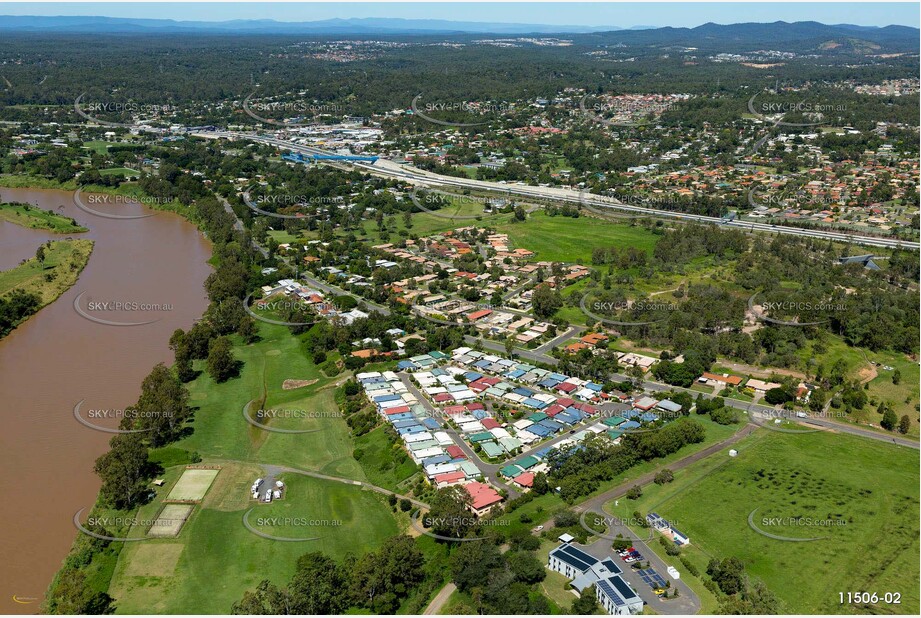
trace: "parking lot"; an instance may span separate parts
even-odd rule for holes
[[[682,581],[668,578],[671,583],[670,592],[676,589],[680,592],[678,598],[663,599],[656,595],[647,578],[651,579],[648,572],[644,575],[642,571],[654,571],[657,575],[667,573],[667,565],[641,541],[633,540],[633,546],[643,557],[642,563],[649,563],[650,568],[642,570],[634,568],[621,559],[617,552],[611,548],[611,542],[606,539],[599,539],[590,545],[579,547],[589,554],[600,559],[613,555],[623,570],[622,577],[637,593],[649,607],[657,613],[667,615],[690,615],[699,612],[700,603],[696,594]],[[622,534],[628,539],[635,537],[630,531],[619,526],[613,526],[607,532],[611,535]]]

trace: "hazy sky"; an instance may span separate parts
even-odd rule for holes
[[[844,23],[874,26],[897,24],[917,27],[919,23],[919,2],[859,3],[838,2],[704,3],[647,2],[643,3],[547,3],[533,2],[521,3],[351,2],[336,2],[290,3],[279,2],[269,3],[197,2],[181,3],[89,2],[85,3],[39,2],[0,2],[0,15],[80,15],[157,18],[184,20],[223,21],[237,19],[271,19],[279,21],[312,21],[332,18],[379,17],[446,19],[463,21],[632,27],[637,25],[691,27],[708,22],[722,23],[790,21],[817,21],[828,24]]]

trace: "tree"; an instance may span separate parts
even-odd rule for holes
[[[42,270],[44,269],[44,264],[46,256],[46,251],[44,243],[38,247],[36,251],[35,258],[40,262]]]
[[[641,497],[643,492],[641,487],[637,485],[634,485],[626,492],[625,497],[632,500],[635,500]]]
[[[506,561],[509,568],[517,580],[526,584],[534,584],[544,580],[546,576],[546,570],[542,561],[536,558],[534,554],[530,552],[510,552],[505,555]]]
[[[136,419],[126,417],[122,424],[124,428],[137,428],[147,430],[146,436],[153,446],[161,446],[177,438],[184,422],[192,414],[188,402],[188,392],[176,376],[160,362],[142,382],[142,391],[136,407]]]
[[[908,415],[903,415],[900,420],[898,429],[901,434],[907,434],[910,429],[911,423],[910,419]]]
[[[791,393],[789,388],[781,386],[770,389],[765,392],[764,401],[773,405],[782,404],[793,400],[795,396]]]
[[[105,504],[121,509],[126,509],[138,504],[147,490],[145,481],[148,470],[148,451],[138,433],[115,435],[110,442],[110,450],[97,459],[94,466],[94,471],[102,480],[100,496]]]
[[[95,592],[86,582],[86,574],[81,570],[69,567],[65,567],[58,576],[47,600],[47,613],[52,614],[75,615],[101,615],[113,613],[115,609],[112,603],[113,599],[106,592]]]
[[[892,375],[892,383],[895,385],[899,385],[901,381],[901,376],[902,378],[901,372],[899,369],[895,369]]]
[[[657,484],[662,485],[668,483],[670,483],[675,479],[671,470],[666,468],[660,471],[655,475],[654,482]]]
[[[479,542],[468,542],[460,544],[450,559],[451,579],[461,591],[467,592],[489,580],[489,571],[502,565],[502,557],[495,545],[486,541]]]
[[[267,580],[263,580],[257,587],[255,591],[245,591],[242,600],[234,603],[231,608],[231,614],[236,615],[286,615],[292,613],[293,601],[287,591],[281,590],[273,584]]]
[[[207,362],[207,366],[209,374],[217,383],[224,382],[235,374],[237,369],[237,364],[232,352],[232,346],[229,339],[225,337],[220,337],[210,341]]]
[[[462,485],[438,489],[432,501],[430,511],[423,519],[423,524],[436,534],[454,539],[461,539],[467,537],[475,522],[468,508],[471,501],[470,495]],[[478,544],[480,543],[465,543],[465,545]]]
[[[597,613],[599,607],[595,585],[594,584],[582,590],[579,597],[572,604],[570,613],[576,615],[591,615]]]
[[[242,301],[237,298],[229,298],[220,301],[212,302],[209,306],[206,312],[205,317],[214,330],[219,335],[227,335],[237,331],[240,326],[241,322],[247,315],[244,310]]]
[[[312,615],[323,614],[337,614],[347,608],[346,594],[348,581],[348,574],[342,566],[321,552],[308,552],[298,559],[295,573],[288,588],[292,601],[291,613]]]
[[[533,291],[532,300],[532,306],[534,314],[538,317],[545,319],[552,317],[558,309],[563,306],[563,300],[558,292],[545,283],[537,286]]]
[[[883,416],[880,422],[881,427],[889,431],[894,430],[899,422],[898,418],[892,407],[881,403],[879,407],[884,407]]]
[[[415,540],[405,535],[399,535],[388,539],[378,551],[367,554],[358,560],[350,570],[351,588],[352,595],[364,606],[379,614],[394,614],[399,607],[399,596],[419,584],[424,578],[425,557],[416,545]]]
[[[244,341],[245,343],[250,344],[256,342],[259,338],[258,328],[254,319],[248,315],[244,315],[240,320],[237,332]]]
[[[728,595],[732,595],[742,591],[745,587],[744,569],[740,559],[733,557],[729,557],[720,561],[715,558],[711,559],[707,569],[707,573],[717,584],[722,592]]]

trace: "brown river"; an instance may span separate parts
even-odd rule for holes
[[[0,557],[0,613],[37,613],[46,589],[77,535],[71,519],[78,510],[93,506],[100,484],[92,470],[95,459],[107,450],[111,434],[85,427],[74,418],[74,406],[83,399],[82,410],[119,410],[136,403],[141,382],[155,364],[173,360],[167,342],[175,328],[188,329],[208,305],[202,284],[210,272],[211,245],[194,226],[175,214],[159,212],[144,219],[111,219],[90,214],[75,206],[72,193],[64,191],[0,188],[0,201],[26,202],[71,216],[91,231],[71,236],[96,241],[90,261],[74,286],[0,341],[0,414],[3,422],[0,431]],[[0,222],[0,269],[7,269],[32,256],[42,241],[66,237]],[[155,213],[141,204],[91,203],[90,208],[120,215]],[[102,321],[145,324],[130,326],[105,325],[82,316],[74,307],[75,298],[84,314]],[[112,428],[118,425],[117,417],[92,421]]]

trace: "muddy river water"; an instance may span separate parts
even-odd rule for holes
[[[77,534],[72,522],[75,512],[94,503],[100,482],[92,470],[95,459],[107,450],[111,434],[87,428],[73,417],[74,406],[83,399],[81,410],[119,410],[136,403],[142,380],[156,363],[172,361],[167,339],[176,328],[188,329],[208,305],[202,284],[209,273],[210,244],[195,226],[175,214],[162,213],[139,219],[110,219],[90,214],[76,207],[71,191],[0,188],[0,201],[22,201],[71,216],[91,231],[71,236],[95,240],[93,254],[75,286],[0,341],[0,522],[0,583],[0,613],[37,613],[43,594]],[[0,269],[7,269],[34,255],[37,247],[47,239],[63,238],[48,232],[26,229],[0,221]],[[120,215],[155,213],[141,204],[96,203],[92,208]],[[132,326],[113,326],[88,319],[75,309],[75,298],[85,314],[102,321],[147,324]],[[93,421],[114,428],[118,418]]]

